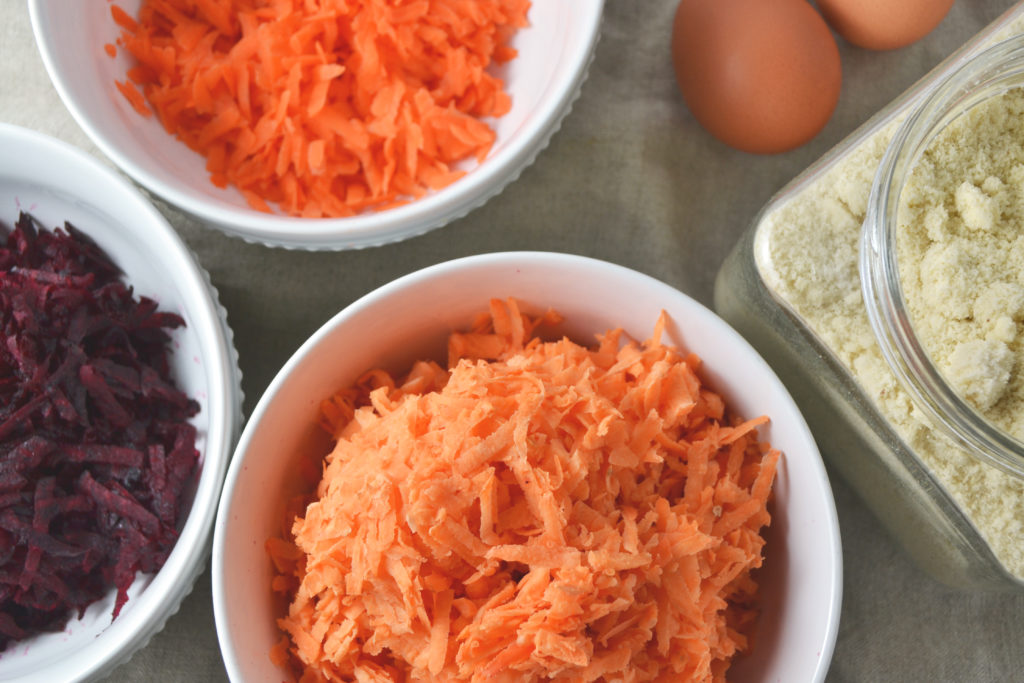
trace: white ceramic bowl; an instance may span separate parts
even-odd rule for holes
[[[733,665],[730,679],[742,683],[823,681],[837,634],[841,593],[841,551],[834,500],[818,451],[798,410],[775,374],[749,345],[714,313],[668,285],[626,268],[587,258],[551,253],[512,252],[477,256],[448,262],[413,273],[368,294],[333,317],[296,352],[272,382],[252,414],[233,457],[215,524],[212,570],[214,609],[223,658],[232,681],[279,683],[284,673],[271,665],[267,652],[279,638],[269,586],[272,572],[263,541],[279,531],[284,499],[299,489],[294,480],[298,453],[323,452],[327,445],[316,424],[319,402],[369,368],[381,366],[399,371],[423,356],[444,360],[448,332],[464,328],[475,313],[485,310],[490,297],[515,297],[536,311],[552,307],[567,318],[566,334],[584,343],[592,343],[594,334],[618,326],[637,339],[647,339],[662,309],[674,320],[667,340],[697,353],[704,361],[705,379],[742,416],[770,415],[764,436],[785,454],[777,478],[773,524],[767,534],[766,563],[761,573],[764,609],[756,651]]]
[[[136,295],[150,296],[164,310],[179,313],[187,325],[172,332],[172,370],[178,387],[201,404],[194,419],[201,464],[192,503],[172,553],[157,575],[138,575],[120,615],[111,622],[115,593],[88,608],[83,618],[72,620],[64,631],[20,641],[0,654],[0,680],[75,681],[100,678],[146,643],[176,611],[206,565],[210,534],[228,459],[240,429],[241,392],[237,358],[226,319],[207,276],[169,224],[128,181],[81,151],[47,136],[0,123],[0,220],[12,226],[21,210],[27,210],[49,229],[70,222],[97,242],[123,270]]]
[[[129,61],[122,49],[115,60],[105,56],[103,45],[114,42],[120,31],[111,19],[109,2],[67,2],[63,0],[29,0],[29,6],[34,33],[50,78],[76,121],[109,158],[142,185],[173,204],[228,233],[263,244],[310,249],[343,249],[373,246],[417,235],[448,223],[480,205],[513,181],[546,145],[577,96],[598,37],[603,0],[534,1],[529,14],[530,26],[517,31],[512,43],[520,55],[499,70],[512,97],[512,110],[493,122],[498,137],[491,152],[481,165],[465,164],[470,173],[449,186],[405,206],[341,219],[304,219],[264,213],[251,209],[236,189],[219,190],[209,181],[204,159],[167,134],[156,119],[140,117],[114,87],[115,79],[123,80]],[[120,0],[118,4],[133,15],[142,0]]]

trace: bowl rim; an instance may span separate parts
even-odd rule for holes
[[[261,212],[246,206],[221,206],[163,181],[147,171],[107,138],[72,97],[69,87],[57,68],[56,50],[43,21],[43,7],[54,0],[28,0],[30,19],[37,47],[51,81],[71,115],[95,145],[120,168],[137,182],[179,209],[214,225],[228,234],[253,242],[288,248],[317,249],[351,249],[375,246],[408,238],[440,227],[478,207],[511,183],[545,146],[576,98],[584,80],[599,37],[604,0],[588,0],[580,6],[584,11],[573,19],[586,39],[577,42],[568,58],[572,68],[562,70],[549,87],[559,96],[544,98],[539,109],[497,152],[493,151],[471,172],[443,188],[401,206],[342,218],[304,218]]]
[[[176,284],[182,292],[182,305],[188,307],[190,324],[202,345],[210,379],[203,408],[208,411],[208,428],[193,502],[169,557],[140,594],[131,598],[132,608],[121,613],[92,642],[52,661],[48,667],[54,673],[63,666],[65,675],[73,660],[75,681],[94,678],[125,661],[163,627],[167,619],[176,612],[206,564],[215,513],[231,450],[240,430],[241,416],[240,372],[225,313],[206,274],[173,227],[130,182],[81,149],[50,136],[15,125],[0,123],[0,145],[8,152],[12,146],[24,148],[88,179],[90,184],[103,189],[102,197],[117,196],[149,231],[146,240],[157,244],[152,250],[168,263],[168,271],[176,273]],[[33,179],[28,182],[66,193],[65,188]],[[88,206],[96,206],[92,198],[70,195]],[[22,178],[15,173],[7,174],[0,167],[0,176]]]
[[[804,442],[809,445],[813,455],[804,463],[813,469],[814,478],[823,484],[815,494],[822,496],[827,554],[832,571],[827,581],[828,605],[824,609],[826,628],[818,637],[813,682],[822,683],[827,675],[837,640],[843,593],[843,573],[842,550],[838,515],[828,475],[815,442],[801,412],[786,387],[756,349],[727,322],[710,309],[683,292],[651,276],[621,265],[591,257],[568,253],[537,251],[503,251],[455,258],[419,269],[379,286],[353,301],[334,314],[306,339],[287,360],[268,385],[251,413],[235,449],[225,481],[215,523],[211,567],[212,596],[218,640],[225,666],[231,680],[237,680],[234,674],[242,669],[232,634],[228,632],[228,611],[224,574],[226,531],[231,508],[236,495],[236,484],[246,466],[245,457],[258,426],[295,369],[303,364],[306,356],[347,321],[395,294],[457,269],[519,264],[525,259],[548,268],[557,268],[570,263],[577,263],[605,269],[624,277],[640,278],[669,296],[678,297],[721,323],[721,330],[761,368],[765,377],[784,399]]]

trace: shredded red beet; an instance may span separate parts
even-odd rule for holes
[[[0,608],[0,651],[12,642],[44,631],[61,630],[68,620],[116,588],[114,617],[120,612],[137,572],[155,572],[163,565],[177,538],[183,493],[196,473],[195,429],[188,421],[199,405],[176,388],[170,375],[168,359],[169,329],[185,325],[180,315],[158,311],[154,300],[135,297],[116,266],[97,244],[68,223],[52,231],[40,230],[32,218],[23,212],[0,250]]]

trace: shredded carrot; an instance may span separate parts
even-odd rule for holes
[[[765,417],[745,422],[728,413],[723,400],[700,382],[698,358],[660,341],[667,319],[663,313],[647,342],[626,341],[621,330],[608,331],[589,349],[566,339],[543,342],[534,333],[556,316],[527,317],[512,299],[491,302],[489,321],[450,338],[451,369],[423,361],[399,379],[377,369],[324,402],[321,424],[337,439],[313,498],[267,546],[279,575],[274,585],[291,603],[277,623],[286,637],[271,652],[273,662],[291,667],[299,681],[723,681],[732,657],[747,649],[758,611],[754,570],[762,564],[767,508],[779,454],[757,438]]]
[[[147,106],[144,97],[132,82],[128,81],[115,81],[116,87],[130,103],[137,113],[145,117],[153,115]]]
[[[166,129],[206,158],[211,179],[217,186],[234,185],[254,208],[268,212],[273,204],[286,214],[314,217],[338,217],[395,206],[444,186],[461,176],[459,161],[485,158],[496,137],[486,118],[503,116],[512,105],[503,83],[488,67],[516,56],[508,42],[516,28],[527,25],[528,0],[145,0],[134,18],[115,4],[110,11],[121,32],[118,43],[138,62],[129,75]],[[119,81],[118,88],[140,113],[136,90]]]

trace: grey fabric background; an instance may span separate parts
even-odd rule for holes
[[[337,253],[296,252],[250,245],[210,229],[157,202],[209,271],[227,309],[240,354],[247,413],[289,355],[331,315],[370,290],[410,271],[456,257],[485,252],[525,249],[572,252],[609,260],[655,276],[710,306],[714,277],[722,259],[773,193],[1013,3],[1009,0],[958,0],[939,28],[914,46],[887,53],[868,52],[840,42],[844,81],[839,107],[824,132],[804,147],[778,156],[753,156],[729,149],[706,135],[690,116],[676,90],[669,56],[670,28],[677,0],[607,0],[601,41],[582,95],[548,148],[520,179],[483,207],[447,227],[401,243],[368,250]],[[1024,595],[964,594],[937,584],[910,562],[838,477],[832,476],[844,547],[845,592],[839,637],[828,680],[835,683],[862,681],[1024,681]],[[0,120],[34,128],[100,154],[67,113],[49,82],[34,44],[24,1],[0,0]],[[207,571],[163,631],[129,661],[110,674],[113,681],[220,681],[226,679],[217,644]]]

